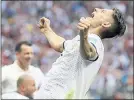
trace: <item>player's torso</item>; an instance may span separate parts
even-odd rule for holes
[[[50,70],[46,76],[47,77],[50,84],[48,85],[53,84],[52,86],[53,86],[60,81],[60,86],[54,87],[52,87],[56,89],[57,87],[60,93],[60,91],[64,92],[64,94],[66,94],[70,88],[70,87],[72,83],[72,79],[73,81],[76,75],[77,67],[77,66],[79,54],[79,41],[74,41],[73,44],[71,42],[70,44],[62,53],[60,57],[55,61],[57,62],[54,62],[52,66],[54,68],[50,69]],[[66,96],[61,97],[64,99],[65,97]],[[51,90],[53,89],[48,88]],[[58,96],[58,91],[57,94]]]

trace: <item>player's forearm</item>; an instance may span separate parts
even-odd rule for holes
[[[46,37],[49,43],[53,49],[59,52],[62,52],[63,50],[63,43],[65,40],[65,39],[57,35],[53,30],[48,30],[50,31],[44,32],[43,33]]]
[[[83,58],[87,59],[91,58],[95,56],[96,52],[95,48],[89,43],[88,42],[88,34],[84,34],[81,30],[80,33],[80,50],[81,54],[83,57]]]

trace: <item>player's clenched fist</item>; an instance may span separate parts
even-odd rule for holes
[[[88,29],[90,25],[89,20],[90,19],[82,17],[80,20],[79,24],[78,22],[77,28],[80,30],[83,30]]]
[[[40,18],[38,25],[39,29],[40,27],[41,32],[43,32],[43,33],[51,30],[50,25],[50,20],[44,17]]]

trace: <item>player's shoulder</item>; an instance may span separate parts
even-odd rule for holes
[[[2,66],[2,70],[6,70],[11,69],[13,68],[13,64],[8,64],[10,65],[6,65]]]
[[[80,40],[80,36],[78,35],[75,36],[75,37],[69,40],[66,40],[66,41],[71,43],[72,45],[72,42],[79,41]]]
[[[78,35],[76,36],[72,39],[71,40],[67,40],[64,42],[64,46],[65,50],[69,50],[72,51],[72,50],[75,44],[75,47],[78,43],[79,45],[80,36]]]
[[[8,93],[2,94],[2,99],[29,99],[27,97],[20,94],[16,92],[10,92],[12,93]]]
[[[96,42],[100,42],[101,41],[102,42],[101,38],[97,35],[95,34],[89,34],[88,36],[88,40],[90,40],[96,43]]]
[[[8,99],[8,97],[12,98],[12,96],[15,96],[14,92],[10,92],[12,93],[6,93],[2,94],[2,99]]]
[[[73,39],[73,40],[78,41],[80,40],[80,35],[76,35]]]
[[[101,39],[98,35],[94,34],[89,34],[88,37],[88,41],[98,47],[99,47],[103,48],[103,44]]]

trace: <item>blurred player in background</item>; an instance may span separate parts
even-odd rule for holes
[[[35,84],[35,80],[29,75],[22,75],[22,77],[21,75],[17,81],[17,91],[8,93],[2,95],[2,99],[32,99],[32,96],[33,94],[36,90]]]
[[[70,40],[66,40],[55,33],[50,26],[50,20],[44,17],[40,19],[39,23],[39,27],[42,33],[45,35],[49,42],[52,48],[54,48],[56,51],[61,52],[61,56],[57,59],[55,63],[53,63],[52,67],[46,76],[48,80],[42,85],[35,97],[36,98],[45,99],[49,99],[68,98],[67,94],[71,89],[71,98],[80,99],[90,98],[87,95],[88,90],[95,77],[97,74],[102,63],[103,58],[104,54],[104,49],[103,44],[101,39],[117,37],[115,36],[121,36],[124,34],[126,27],[123,16],[122,16],[121,12],[117,9],[111,9],[113,10],[95,8],[92,14],[92,17],[90,17],[84,18],[83,16],[77,26],[80,31],[80,35],[76,36],[74,39]]]
[[[16,91],[17,89],[16,85],[18,77],[24,74],[30,74],[34,79],[36,84],[36,88],[40,88],[39,87],[42,82],[43,77],[44,79],[44,75],[40,69],[31,65],[30,66],[33,55],[33,50],[31,46],[32,46],[32,44],[26,41],[21,41],[21,42],[17,44],[15,49],[16,53],[16,58],[17,58],[14,62],[13,64],[5,66],[2,67],[2,94]]]

